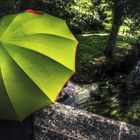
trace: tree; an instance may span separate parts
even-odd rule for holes
[[[91,0],[56,0],[55,1],[51,0],[45,0],[46,9],[43,10],[52,15],[62,18],[66,20],[70,28],[73,32],[73,33],[78,34],[82,32],[88,31],[92,29],[98,29],[102,28],[102,23],[99,18],[99,15],[95,8],[92,4]]]
[[[107,46],[104,52],[106,56],[111,57],[113,56],[114,51],[116,43],[116,42],[118,35],[120,27],[123,23],[124,19],[128,17],[135,17],[139,12],[140,14],[140,2],[137,0],[111,0],[113,1],[108,0],[105,2],[108,2],[112,8],[113,19],[112,22],[112,29],[111,29],[109,38]]]
[[[130,36],[131,35],[135,36],[136,39],[135,42],[130,42],[130,43],[139,47],[140,47],[140,32],[139,34],[140,28],[140,23],[139,25],[140,21],[140,14],[138,11],[137,14],[136,14],[128,19],[128,20],[125,21],[125,25],[129,27],[129,28],[128,32]]]
[[[41,10],[44,10],[46,8],[45,1],[46,0],[20,0],[20,10],[23,11],[27,9]]]
[[[19,7],[20,1],[21,0],[10,0],[4,1],[6,0],[0,0],[0,17],[1,17],[7,14],[14,13],[16,12]]]

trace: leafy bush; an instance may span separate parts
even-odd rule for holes
[[[17,12],[17,8],[18,9],[20,4],[20,0],[5,0],[7,1],[3,0],[0,0],[0,17],[4,16],[4,15]]]
[[[67,20],[68,23],[71,29],[76,33],[80,33],[86,31],[97,30],[102,28],[103,27],[100,20],[99,21],[99,16],[97,11],[95,10],[93,5],[90,0],[85,1],[83,0],[55,0],[55,2],[51,0],[45,0],[45,2],[46,8],[44,9],[46,12],[51,14],[62,18]]]
[[[111,26],[112,20],[112,11],[110,6],[106,0],[94,0],[94,2],[93,3],[97,10],[99,14],[100,19],[105,27],[105,31],[110,31],[111,29],[112,24]]]
[[[90,0],[57,0],[27,0],[29,1],[21,0],[11,0],[3,1],[5,0],[0,0],[0,7],[1,15],[9,14],[10,13],[14,13],[18,11],[23,11],[26,9],[42,10],[50,14],[61,18],[66,19],[67,22],[71,29],[74,33],[79,33],[87,31],[95,30],[99,30],[103,28],[102,23],[100,19],[99,14],[93,4]]]

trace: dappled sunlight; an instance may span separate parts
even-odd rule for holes
[[[81,34],[80,36],[86,37],[98,35],[96,36],[108,36],[110,34],[106,33],[88,33],[90,34],[86,33],[88,34]]]
[[[104,53],[102,53],[104,50],[107,44],[108,38],[108,34],[104,33],[98,33],[96,34],[83,34],[79,36],[79,34],[77,37],[79,41],[80,47],[79,45],[78,52],[78,56],[77,54],[78,60],[83,60],[87,63],[88,62],[92,62],[94,65],[94,61],[96,61],[98,55],[99,62],[101,60],[101,56],[102,58],[105,57],[101,55]],[[132,49],[132,46],[127,43],[125,42],[127,41],[123,41],[123,36],[119,36],[117,42],[116,52],[115,55],[118,56],[122,57],[124,54],[126,50],[131,49]]]
[[[107,71],[112,69],[113,67],[119,67],[121,62],[125,57],[130,55],[132,52],[132,57],[135,53],[135,47],[134,47],[126,42],[123,37],[119,35],[118,38],[116,47],[114,55],[115,56],[114,59],[109,59],[104,55],[103,51],[105,50],[108,40],[109,37],[108,34],[103,34],[103,35],[99,33],[100,34],[90,34],[90,36],[89,36],[86,34],[78,35],[77,38],[79,42],[79,46],[77,50],[77,65],[76,67],[77,71],[75,76],[74,77],[75,81],[94,81],[94,78],[95,80],[97,76],[94,75],[97,75],[102,76],[103,73]],[[114,69],[118,70],[116,68]]]
[[[140,4],[139,0],[104,0],[13,0],[0,0],[0,17],[4,17],[0,21],[0,37],[2,34],[0,45],[0,68],[1,72],[0,85],[1,89],[0,100],[1,104],[0,109],[0,119],[5,120],[9,119],[16,120],[21,120],[36,110],[46,105],[48,107],[37,113],[38,118],[36,118],[36,114],[30,117],[31,122],[25,131],[26,124],[23,120],[23,128],[20,129],[21,134],[18,134],[19,125],[22,126],[20,122],[18,126],[15,130],[4,126],[5,122],[0,123],[0,140],[7,139],[6,135],[12,140],[28,140],[33,138],[32,132],[37,133],[37,139],[56,139],[60,140],[69,139],[97,139],[108,140],[139,139],[140,128],[122,123],[124,122],[133,124],[140,127]],[[33,129],[33,118],[37,119],[37,128]],[[60,92],[59,97],[55,96]],[[9,96],[2,95],[3,93],[5,93]],[[23,137],[29,134],[28,138]],[[126,126],[132,128],[128,130]]]
[[[103,55],[100,55],[100,56],[93,58],[93,60],[89,61],[93,64],[101,64],[106,63],[104,62],[108,59]]]

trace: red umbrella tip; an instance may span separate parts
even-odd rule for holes
[[[35,14],[43,15],[45,13],[41,11],[30,10],[32,9],[28,9],[24,11],[27,12]]]

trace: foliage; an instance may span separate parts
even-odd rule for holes
[[[105,27],[105,31],[110,31],[111,30],[112,16],[111,6],[105,1],[107,0],[94,0],[92,1],[94,6],[94,8],[95,6],[99,14],[100,19]]]
[[[114,49],[115,51],[116,42],[118,35],[120,27],[123,23],[125,18],[130,17],[138,17],[135,15],[140,15],[137,13],[140,13],[140,2],[139,4],[138,0],[117,0],[119,1],[113,0],[107,0],[105,1],[109,3],[108,4],[112,7],[113,18],[112,23],[112,29],[111,29],[109,38],[107,46],[105,50],[104,49],[104,54],[108,57],[113,57]]]
[[[0,2],[1,8],[0,6],[1,14],[2,15],[8,14],[10,13],[14,13],[19,11],[23,11],[26,9],[42,10],[53,15],[66,19],[71,29],[76,33],[84,32],[85,31],[98,30],[103,28],[103,26],[99,18],[99,15],[95,8],[94,9],[93,5],[90,0],[87,1],[83,0],[54,0],[56,1],[48,0],[31,0],[27,1],[23,0],[9,0],[5,2],[6,1],[2,0]]]
[[[129,39],[130,40],[134,40],[135,43],[135,40],[131,38],[124,39],[126,38],[123,36],[119,36],[117,41],[117,45],[115,53],[116,59],[110,60],[106,58],[102,55],[102,51],[105,49],[108,38],[108,34],[104,34],[99,33],[101,34],[86,34],[79,36],[78,37],[79,42],[80,44],[77,50],[77,71],[75,76],[74,77],[75,82],[87,83],[90,82],[95,81],[98,79],[99,81],[100,76],[101,76],[108,71],[112,69],[114,68],[112,67],[116,67],[116,72],[119,67],[121,62],[125,57],[128,54],[133,50],[132,46],[131,46],[127,43]],[[124,68],[125,66],[128,67],[133,63],[133,61],[132,59],[132,63],[126,64],[124,64]],[[129,56],[132,58],[135,53]]]
[[[17,12],[17,8],[18,9],[20,4],[20,0],[10,0],[4,1],[6,0],[0,0],[0,17],[1,17],[7,14],[14,13],[12,12]]]
[[[114,84],[111,83],[112,81],[108,82],[104,77],[104,73],[117,70],[120,65],[120,61],[118,60],[123,60],[123,64],[120,70],[124,70],[126,65],[127,68],[134,63],[135,55],[132,51],[134,49],[128,43],[140,43],[140,4],[139,0],[5,0],[0,0],[0,15],[2,16],[6,14],[18,12],[27,9],[42,10],[50,14],[61,18],[66,19],[70,27],[74,33],[79,33],[87,31],[101,30],[103,31],[105,25],[105,31],[110,31],[113,23],[119,24],[118,29],[121,25],[121,34],[123,31],[125,36],[118,35],[117,44],[115,50],[115,54],[116,58],[111,60],[107,59],[102,53],[105,48],[108,41],[108,34],[90,34],[79,35],[78,38],[80,44],[77,51],[77,70],[76,75],[72,78],[77,82],[81,82],[85,83],[92,82],[99,79],[100,77],[105,81],[100,83],[99,88],[100,92],[94,96],[94,102],[95,107],[92,111],[102,115],[110,116],[117,119],[125,121],[129,121],[133,119],[139,120],[139,107],[140,101],[136,99],[133,99],[135,92],[139,93],[139,87],[136,91],[135,84],[131,89],[130,87],[131,92],[127,92],[124,87],[121,88],[117,86],[126,86],[124,85],[117,85],[116,87],[116,83],[122,83],[119,79],[119,75],[114,76],[113,80]],[[131,99],[134,103],[125,110],[123,104],[127,104]],[[130,58],[124,58],[126,54],[130,54]],[[127,86],[133,85],[126,82]],[[119,92],[118,88],[123,90]],[[90,111],[90,107],[86,109]],[[112,98],[107,98],[110,96]],[[133,37],[136,36],[137,38]]]
[[[43,9],[49,13],[62,18],[66,19],[68,23],[69,24],[71,29],[76,33],[78,33],[86,31],[97,30],[103,28],[103,27],[99,18],[98,12],[95,10],[90,0],[84,1],[86,0],[67,0],[69,1],[63,0],[56,0],[55,2],[51,0],[45,0],[46,9]]]

